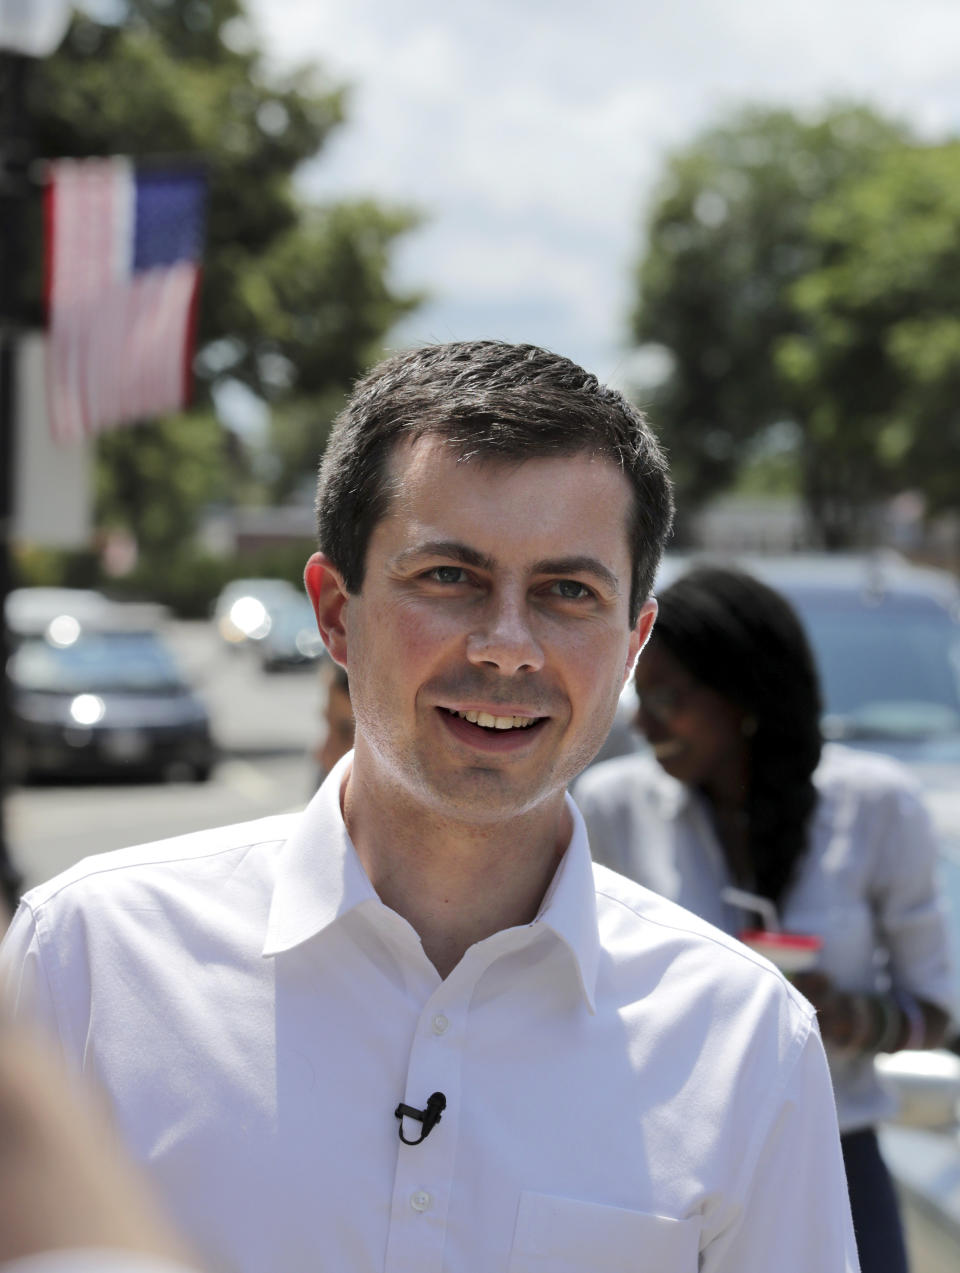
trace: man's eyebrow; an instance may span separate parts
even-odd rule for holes
[[[558,576],[588,574],[600,580],[611,593],[620,595],[620,580],[610,569],[597,559],[586,555],[538,561],[532,568],[533,574]]]
[[[491,571],[495,564],[493,558],[457,541],[429,541],[412,546],[399,553],[395,560],[397,565],[403,566],[423,557],[443,557],[484,570]]]

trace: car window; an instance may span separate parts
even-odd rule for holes
[[[92,633],[86,632],[70,645],[60,647],[44,639],[25,640],[12,656],[10,666],[11,680],[20,688],[37,692],[61,692],[72,693],[119,690],[161,691],[183,686],[182,677],[172,656],[160,641],[151,633]]]
[[[825,734],[834,737],[925,737],[960,732],[960,627],[949,611],[926,599],[883,596],[875,601],[856,595],[798,591],[790,594],[805,623],[819,664],[825,704]]]
[[[316,622],[312,604],[305,598],[301,599],[298,597],[281,604],[274,609],[271,616],[271,631],[288,636],[294,636],[303,628],[315,630]]]

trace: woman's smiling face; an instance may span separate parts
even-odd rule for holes
[[[730,700],[695,680],[675,656],[658,641],[655,628],[653,636],[638,660],[635,676],[639,705],[636,719],[662,768],[677,780],[689,785],[715,789],[727,782],[741,782],[747,755],[747,745],[743,732],[744,711]]]

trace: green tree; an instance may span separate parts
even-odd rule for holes
[[[790,297],[801,322],[799,331],[779,341],[776,364],[805,422],[803,456],[805,490],[810,507],[823,525],[829,542],[841,543],[857,536],[859,519],[873,498],[911,488],[924,492],[930,512],[960,506],[955,472],[960,446],[960,247],[960,142],[936,146],[900,147],[889,152],[870,174],[847,181],[814,209],[809,226],[822,264],[795,283]]]
[[[670,450],[681,510],[688,513],[712,494],[729,487],[760,433],[794,416],[791,384],[784,383],[775,354],[783,338],[801,331],[803,320],[793,301],[793,285],[821,264],[822,242],[810,230],[811,211],[845,182],[873,170],[886,154],[906,141],[905,129],[860,107],[837,107],[816,120],[803,120],[784,110],[752,109],[740,112],[722,126],[711,129],[669,158],[645,226],[645,250],[637,272],[637,298],[631,330],[637,342],[664,345],[672,355],[672,372],[653,397],[656,421]]]
[[[178,552],[183,542],[183,526],[192,524],[198,507],[213,500],[228,500],[228,470],[224,462],[224,439],[219,425],[209,410],[164,419],[146,421],[137,426],[136,447],[129,447],[127,431],[117,430],[105,434],[101,441],[101,462],[97,472],[97,499],[106,527],[125,527],[140,544],[149,545],[156,555],[168,558]],[[171,481],[170,463],[172,455],[177,463],[176,481]]]
[[[251,34],[242,0],[117,0],[106,22],[78,13],[58,53],[37,65],[31,83],[30,110],[38,152],[49,157],[111,154],[196,159],[204,165],[209,183],[207,238],[198,332],[196,439],[176,422],[119,431],[101,443],[101,517],[130,523],[137,502],[124,490],[150,490],[151,507],[134,518],[143,550],[164,555],[190,535],[203,502],[250,484],[238,453],[203,414],[220,379],[234,378],[271,403],[335,401],[367,366],[390,327],[419,303],[420,296],[400,292],[387,281],[391,251],[398,237],[418,223],[415,212],[363,202],[308,206],[295,189],[294,173],[317,155],[345,114],[346,90],[309,65],[283,75],[268,67]],[[192,449],[201,437],[205,460],[202,470]],[[153,480],[165,468],[166,484]]]

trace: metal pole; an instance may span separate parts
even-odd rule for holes
[[[0,54],[0,246],[0,894],[11,908],[15,905],[23,880],[11,857],[6,838],[6,801],[12,728],[11,693],[7,667],[12,647],[5,616],[6,600],[13,586],[11,548],[16,452],[16,374],[18,338],[24,319],[23,275],[22,270],[26,205],[29,190],[27,169],[29,157],[25,116],[25,81],[28,58],[7,51]]]

